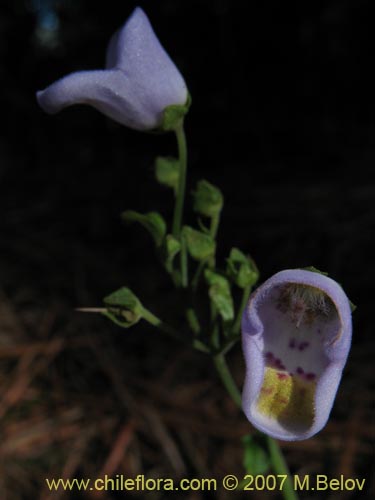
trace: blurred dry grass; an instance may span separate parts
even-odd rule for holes
[[[147,330],[148,346],[142,346],[141,357],[133,338],[128,337],[130,347],[121,351],[115,347],[113,329],[110,333],[103,319],[79,314],[58,303],[46,310],[31,302],[26,291],[11,299],[2,292],[0,303],[0,409],[1,425],[0,456],[0,498],[4,500],[78,498],[118,498],[108,493],[48,492],[44,478],[92,478],[122,474],[130,478],[142,473],[147,477],[222,477],[226,474],[243,475],[240,437],[251,432],[250,426],[226,395],[204,355],[193,353],[176,345],[161,341]],[[332,417],[323,432],[308,441],[282,444],[293,473],[366,478],[368,495],[362,494],[359,498],[370,498],[370,470],[374,449],[373,409],[372,405],[373,345],[363,345],[353,350],[336,402]],[[210,498],[228,499],[234,494],[221,489],[211,496],[206,493],[192,492],[180,497],[189,499]],[[243,372],[240,350],[236,350],[230,360],[240,384]],[[332,498],[356,498],[356,493],[332,493]],[[162,492],[147,492],[147,498],[157,499],[166,497]],[[276,494],[258,493],[259,498],[277,498]],[[143,326],[138,326],[139,342],[144,342]],[[146,494],[126,492],[126,496],[142,498]],[[143,364],[151,365],[151,376],[145,372]],[[320,498],[311,492],[306,498]]]

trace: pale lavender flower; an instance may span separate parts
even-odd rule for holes
[[[106,70],[82,71],[73,73],[55,82],[44,90],[37,93],[37,98],[41,107],[49,113],[55,113],[68,106],[81,103],[91,105],[109,117],[122,124],[137,130],[148,130],[157,128],[161,123],[164,109],[171,105],[184,105],[188,98],[187,87],[180,73],[161,45],[154,32],[146,15],[141,8],[136,8],[123,27],[112,37],[107,50]]]
[[[243,392],[243,409],[250,422],[258,429],[273,437],[286,441],[307,439],[321,430],[326,423],[331,410],[351,344],[351,310],[349,300],[340,286],[333,280],[319,273],[305,270],[286,270],[276,274],[259,287],[250,299],[243,315],[242,324],[243,349],[246,365],[246,377]]]

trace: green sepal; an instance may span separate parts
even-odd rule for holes
[[[172,235],[168,234],[165,239],[163,249],[164,258],[165,266],[169,273],[173,271],[173,261],[175,257],[181,250],[181,245],[179,241]]]
[[[225,277],[210,270],[206,269],[204,274],[207,282],[209,286],[209,296],[217,311],[220,314],[224,321],[230,321],[234,319],[234,306],[229,283]]]
[[[259,272],[257,267],[255,263],[252,259],[237,248],[232,248],[230,252],[229,258],[227,260],[227,272],[228,276],[232,279],[237,286],[241,288],[245,288],[249,286],[253,287],[259,278]]]
[[[215,254],[216,243],[210,235],[194,229],[188,226],[184,226],[182,230],[182,235],[185,239],[187,248],[189,253],[192,258],[199,261],[206,259]]]
[[[164,131],[171,131],[176,130],[183,120],[185,116],[188,112],[192,102],[190,94],[188,94],[187,102],[183,105],[171,105],[166,107],[163,112],[161,123],[158,129]]]
[[[270,464],[270,459],[268,453],[256,437],[251,435],[245,435],[242,439],[244,450],[243,461],[243,465],[247,473],[251,474],[255,476],[264,474],[269,470]]]
[[[166,223],[163,217],[157,212],[150,212],[146,214],[142,214],[138,212],[130,210],[127,210],[121,214],[122,220],[133,222],[133,221],[138,222],[150,233],[154,240],[157,247],[161,246],[163,242],[166,233],[167,227]]]
[[[207,181],[205,180],[201,180],[197,183],[197,187],[195,192],[193,192],[193,207],[194,211],[207,217],[211,218],[219,215],[223,207],[224,199],[221,191],[216,187]]]
[[[301,269],[306,270],[312,272],[314,272],[325,276],[329,276],[330,275],[326,272],[322,271],[317,268],[313,266],[308,266],[304,268]]]
[[[141,303],[139,300],[130,289],[126,287],[123,287],[118,290],[105,297],[103,301],[107,309],[105,315],[115,323],[121,327],[128,328],[136,324],[143,317],[143,308]]]
[[[161,184],[173,189],[176,195],[179,179],[179,159],[172,157],[157,157],[155,163],[155,174],[157,181]]]
[[[357,308],[357,307],[353,302],[349,300],[350,307],[352,314]]]

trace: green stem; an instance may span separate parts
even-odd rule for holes
[[[217,214],[211,218],[210,233],[211,237],[214,239],[216,239],[218,229],[220,220],[220,214]]]
[[[220,214],[216,215],[211,218],[210,233],[210,237],[211,236],[213,240],[216,240],[217,233],[219,225],[220,219]],[[214,269],[216,265],[216,248],[213,256],[209,258],[208,263],[209,268]]]
[[[191,283],[192,291],[195,292],[198,286],[201,274],[206,263],[206,260],[201,260],[198,265],[195,273],[192,279]]]
[[[179,240],[181,239],[181,230],[183,214],[185,194],[186,184],[187,162],[187,148],[186,139],[183,126],[183,119],[175,129],[178,148],[179,164],[179,178],[176,196],[174,215],[173,218],[172,233],[175,238]],[[180,253],[181,283],[182,288],[187,288],[188,282],[187,259],[187,251],[183,241],[182,242],[182,247]]]
[[[240,328],[243,312],[246,306],[251,290],[252,287],[249,285],[243,289],[243,292],[240,306],[238,310],[236,318],[232,328],[232,332],[236,334],[240,331]]]
[[[219,351],[217,352],[223,355],[226,355],[239,340],[240,336],[238,334],[235,336],[229,336],[222,345]]]
[[[188,284],[188,261],[186,241],[184,235],[182,235],[181,238],[180,262],[181,264],[181,284],[183,288],[187,288]]]
[[[183,126],[183,121],[181,121],[175,131],[177,141],[180,166],[179,173],[179,178],[176,197],[175,209],[174,213],[172,230],[173,236],[178,240],[180,236],[183,212],[185,193],[186,182],[187,160],[187,150],[186,139]]]
[[[298,500],[298,497],[293,487],[293,484],[288,467],[285,460],[281,450],[276,440],[268,436],[267,437],[267,443],[272,464],[275,474],[284,475],[288,476],[283,486],[282,494],[285,500]]]
[[[233,378],[226,362],[225,356],[219,354],[213,357],[214,363],[219,376],[220,376],[221,380],[227,391],[233,400],[240,409],[242,406],[242,400],[240,392]]]
[[[142,309],[142,318],[152,325],[158,328],[169,335],[170,336],[178,340],[181,340],[181,338],[179,334],[178,334],[176,330],[165,323],[159,318],[150,311],[144,307]]]
[[[299,500],[293,488],[293,484],[291,478],[287,465],[277,442],[272,438],[268,436],[265,436],[273,469],[275,474],[286,475],[287,477],[283,487],[282,493],[285,500]],[[233,400],[239,408],[242,408],[242,400],[241,395],[228,367],[224,354],[217,354],[214,358],[215,367],[225,387]]]
[[[209,353],[210,351],[208,347],[202,342],[196,339],[191,342],[190,340],[183,337],[172,327],[164,322],[150,311],[144,307],[142,309],[142,318],[153,326],[159,329],[165,333],[169,336],[177,340],[192,346],[196,349],[202,352]]]

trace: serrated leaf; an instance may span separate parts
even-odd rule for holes
[[[173,189],[176,194],[179,178],[179,159],[172,157],[157,157],[155,164],[155,175],[157,180],[160,184],[164,185]]]
[[[216,243],[210,235],[194,229],[188,226],[184,226],[182,231],[182,235],[185,239],[187,248],[189,253],[191,257],[199,261],[206,259],[215,254]]]
[[[150,233],[154,240],[157,247],[161,246],[163,242],[166,233],[167,227],[166,223],[163,217],[157,212],[150,212],[146,214],[142,214],[136,211],[128,210],[121,214],[123,220],[133,222],[138,222]]]
[[[193,194],[193,209],[198,213],[211,218],[219,215],[224,203],[223,196],[220,190],[212,184],[205,180],[202,180],[198,182],[196,190]]]
[[[266,473],[269,469],[270,465],[270,460],[269,456],[267,452],[257,440],[253,436],[249,435],[243,438],[242,440],[244,448],[243,465],[247,473],[254,475],[262,475]]]
[[[205,278],[209,286],[209,296],[217,311],[220,314],[224,321],[230,321],[234,319],[234,306],[229,283],[225,277],[218,274],[206,268],[205,273]]]

